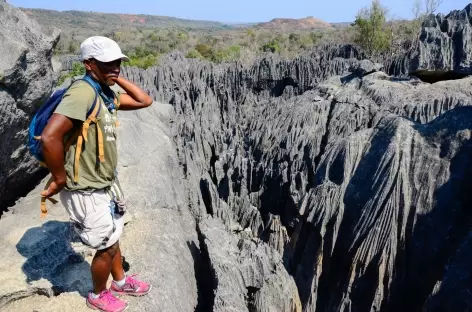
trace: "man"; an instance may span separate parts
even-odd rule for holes
[[[91,124],[87,132],[87,137],[83,144],[78,161],[76,159],[77,140],[66,150],[65,143],[83,124],[89,111],[93,106],[96,92],[90,84],[82,80],[75,81],[64,96],[51,118],[41,137],[44,159],[53,179],[48,188],[41,195],[47,198],[59,193],[61,200],[69,215],[75,230],[85,244],[97,250],[91,265],[93,288],[86,300],[87,305],[93,309],[110,312],[123,311],[127,308],[127,304],[113,295],[130,295],[139,296],[147,294],[151,290],[151,285],[124,274],[119,241],[124,226],[123,215],[123,199],[116,177],[117,158],[116,131],[117,110],[133,110],[148,107],[153,102],[150,96],[137,86],[119,76],[121,62],[130,60],[122,52],[117,43],[106,37],[97,36],[86,39],[81,45],[82,58],[88,77],[99,89],[98,101],[101,106],[97,124]],[[117,83],[126,93],[113,92],[110,87]],[[111,272],[113,279],[110,290],[105,287]],[[98,145],[105,156],[97,157]],[[97,143],[98,134],[103,137],[102,144]]]

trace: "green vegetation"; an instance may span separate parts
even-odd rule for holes
[[[67,78],[71,78],[85,74],[85,68],[83,64],[81,63],[75,63],[74,62],[72,71],[69,72],[62,75],[61,76],[58,81],[58,85],[61,85]]]
[[[193,49],[189,51],[188,51],[186,55],[187,58],[195,58],[202,59],[204,58],[200,52],[194,49]]]
[[[129,66],[135,66],[141,68],[146,69],[157,64],[159,55],[158,53],[145,49],[141,47],[136,47],[133,53],[128,53],[128,57],[130,58],[130,62],[126,64]]]
[[[279,42],[276,40],[271,40],[271,41],[265,44],[261,47],[261,50],[265,52],[278,53],[279,53],[281,49],[280,48]]]
[[[373,55],[375,53],[381,53],[387,51],[390,47],[392,34],[390,30],[387,26],[387,13],[386,8],[382,7],[379,0],[373,0],[371,7],[363,9],[357,14],[354,25],[356,32],[355,42],[365,50],[369,55]]]
[[[131,60],[127,65],[147,68],[157,65],[162,56],[175,51],[180,51],[188,58],[201,59],[216,63],[233,62],[231,61],[250,62],[256,57],[269,54],[276,54],[288,59],[311,49],[320,44],[357,44],[369,55],[374,58],[382,54],[394,55],[412,46],[418,35],[421,23],[427,15],[434,12],[442,0],[411,0],[415,18],[411,20],[396,20],[388,15],[388,9],[381,4],[381,0],[373,0],[371,6],[360,10],[353,23],[339,23],[323,28],[303,29],[295,24],[290,27],[271,28],[255,25],[228,26],[220,23],[200,21],[191,21],[159,16],[114,14],[106,14],[74,11],[62,12],[43,10],[23,9],[27,13],[36,19],[44,26],[58,26],[62,31],[61,37],[53,54],[79,54],[79,44],[87,37],[93,35],[104,35],[117,41]]]

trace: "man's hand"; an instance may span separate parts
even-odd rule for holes
[[[65,116],[57,114],[53,114],[48,124],[45,128],[41,136],[41,140],[43,149],[43,155],[47,166],[52,175],[53,179],[47,190],[44,191],[40,194],[44,197],[49,198],[58,193],[62,190],[66,183],[66,173],[64,165],[64,138],[65,134],[72,130],[74,125],[72,120]]]
[[[153,99],[146,93],[140,88],[136,85],[125,79],[121,77],[116,77],[110,78],[119,85],[127,94],[120,94],[120,105],[119,110],[134,110],[144,108],[149,106],[153,103]]]
[[[61,181],[61,180],[57,181],[52,181],[47,190],[41,192],[41,196],[47,198],[49,198],[59,193],[64,187],[66,183],[65,180]]]

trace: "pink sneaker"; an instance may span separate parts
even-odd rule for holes
[[[90,292],[86,301],[87,306],[92,309],[101,311],[106,312],[121,312],[125,311],[128,307],[127,303],[113,296],[110,290],[104,290],[97,299],[93,298],[92,294]]]
[[[145,295],[151,290],[152,286],[148,283],[138,280],[133,277],[137,275],[126,276],[125,284],[121,287],[118,286],[115,281],[113,281],[110,289],[114,295],[122,295],[141,296]]]

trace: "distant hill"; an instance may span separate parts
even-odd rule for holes
[[[84,28],[89,30],[112,31],[118,28],[179,28],[189,30],[209,29],[216,30],[232,29],[234,26],[218,22],[182,19],[178,18],[164,16],[121,14],[105,13],[78,11],[59,11],[40,9],[21,8],[24,12],[42,25],[51,27],[54,26],[64,31],[75,30],[79,28]]]
[[[264,52],[279,52],[285,55],[293,55],[299,52],[309,49],[324,37],[323,41],[329,40],[330,33],[339,27],[313,17],[299,19],[277,18],[265,23],[224,23],[212,21],[182,19],[173,17],[148,15],[144,14],[123,14],[77,11],[60,11],[41,9],[19,8],[24,12],[39,23],[45,32],[49,33],[54,28],[61,29],[61,37],[54,50],[54,55],[77,55],[80,51],[80,43],[88,37],[96,35],[106,36],[117,41],[121,47],[133,60],[133,66],[148,67],[155,63],[159,57],[173,51],[180,51],[193,57],[203,58],[217,62],[238,59],[243,53],[254,55]]]
[[[343,28],[350,27],[352,23],[353,22],[337,22],[335,23],[331,23],[332,26],[337,29],[341,29]]]
[[[299,19],[280,18],[276,18],[268,22],[264,23],[260,23],[256,25],[257,28],[270,29],[275,29],[293,30],[328,29],[332,29],[333,27],[331,24],[316,18],[310,16],[305,18]]]

